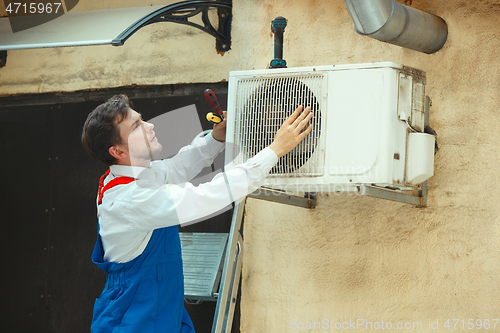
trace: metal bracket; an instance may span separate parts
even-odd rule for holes
[[[177,3],[166,6],[152,13],[137,21],[118,36],[111,44],[115,46],[119,46],[123,45],[125,41],[137,31],[142,28],[153,23],[164,22],[172,22],[191,26],[201,30],[215,37],[217,41],[217,51],[222,52],[229,51],[231,44],[231,32],[232,4],[232,0],[218,1],[207,1],[191,0]],[[213,8],[217,8],[219,22],[217,30],[209,20],[208,11]],[[189,21],[190,18],[201,13],[202,25]]]
[[[6,65],[7,51],[0,51],[0,68],[5,66]]]
[[[261,188],[252,193],[248,195],[248,197],[280,203],[290,205],[307,208],[315,208],[316,204],[316,193],[306,193],[304,197],[293,195],[287,194],[284,192],[265,188]]]
[[[361,193],[365,195],[395,201],[412,204],[418,207],[427,207],[427,181],[423,182],[417,190],[417,195],[406,194],[399,190],[373,186],[368,186],[366,185],[362,186]]]
[[[366,185],[360,186],[360,190],[363,195],[366,195],[389,200],[412,204],[416,205],[418,207],[427,207],[427,181],[420,184],[413,194],[406,194],[398,189],[394,188],[371,186]],[[429,126],[429,117],[430,99],[427,95],[425,99],[424,120],[424,126]],[[435,153],[437,150],[437,143],[436,148]]]

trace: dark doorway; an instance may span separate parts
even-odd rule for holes
[[[4,288],[2,300],[2,327],[9,332],[51,332],[72,333],[89,332],[94,300],[98,297],[105,282],[105,274],[92,264],[90,257],[96,238],[96,213],[95,202],[98,180],[107,168],[88,156],[80,144],[80,137],[83,124],[90,111],[113,95],[125,92],[133,102],[134,107],[146,120],[176,109],[195,104],[203,130],[209,129],[213,126],[205,120],[205,114],[211,110],[203,95],[205,89],[210,88],[216,93],[222,108],[226,110],[227,92],[227,83],[132,87],[95,91],[14,96],[0,98],[0,137],[1,169],[3,177],[2,214],[4,266]],[[204,302],[199,305],[186,305],[198,332],[210,332],[216,303]],[[181,231],[228,232],[231,220],[231,210],[209,220],[186,227]],[[237,304],[233,325],[233,332],[239,332],[239,307]],[[175,126],[190,126],[190,124],[175,124]]]

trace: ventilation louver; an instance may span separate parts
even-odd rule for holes
[[[282,157],[270,173],[270,177],[319,176],[323,173],[320,167],[320,154],[314,154],[319,145],[321,134],[321,106],[314,93],[320,91],[324,79],[324,75],[311,75],[307,76],[244,79],[239,82],[237,90],[237,105],[235,109],[236,123],[236,131],[235,136],[236,142],[246,143],[240,147],[241,153],[237,163],[242,163],[272,143],[275,134],[287,117],[293,113],[298,105],[309,106],[315,116],[311,122],[313,129],[308,137],[299,144],[293,151]]]

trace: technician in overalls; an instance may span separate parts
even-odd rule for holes
[[[273,143],[246,162],[214,177],[212,181],[196,186],[189,183],[203,168],[212,164],[215,157],[223,150],[226,132],[226,120],[214,126],[212,132],[203,137],[198,137],[188,146],[183,148],[172,159],[154,161],[163,148],[155,135],[153,124],[143,121],[140,114],[131,108],[127,96],[117,95],[100,105],[87,116],[82,135],[82,144],[89,154],[110,167],[101,179],[97,198],[98,228],[97,240],[92,256],[93,262],[107,273],[107,281],[102,293],[95,303],[91,329],[92,333],[117,332],[169,332],[176,333],[194,332],[193,325],[184,307],[183,270],[178,225],[213,214],[257,189],[281,156],[292,150],[311,130],[311,126],[302,132],[312,116],[308,107],[303,111],[301,106],[286,120],[277,132]]]

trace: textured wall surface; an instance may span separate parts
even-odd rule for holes
[[[245,227],[245,254],[243,274],[242,332],[290,332],[309,325],[319,331],[345,322],[362,320],[358,331],[371,331],[366,322],[391,322],[393,328],[400,322],[414,328],[408,331],[430,331],[429,323],[445,332],[446,319],[465,319],[466,330],[468,319],[491,319],[499,316],[500,234],[498,174],[500,167],[498,147],[500,65],[496,55],[500,44],[499,1],[414,1],[405,4],[443,17],[448,24],[449,36],[443,49],[430,56],[357,35],[353,30],[350,17],[342,1],[305,1],[288,3],[268,1],[258,6],[263,9],[253,17],[263,26],[279,14],[289,19],[284,53],[289,66],[382,61],[393,61],[424,70],[427,74],[427,93],[432,99],[429,123],[438,133],[439,151],[436,156],[434,177],[429,180],[428,207],[424,209],[374,198],[332,194],[319,196],[317,208],[313,211],[249,199]],[[250,12],[255,3],[245,2],[243,12]],[[422,329],[412,323],[421,321]],[[461,321],[455,329],[463,330]]]
[[[328,194],[319,195],[317,209],[309,210],[249,199],[246,212],[241,325],[241,332],[280,332],[299,331],[298,326],[327,319],[328,323],[355,321],[361,319],[373,322],[422,322],[422,328],[408,331],[428,331],[429,321],[438,323],[438,331],[448,331],[443,326],[447,319],[473,320],[498,318],[500,311],[500,215],[498,186],[500,127],[499,117],[500,65],[497,53],[500,48],[500,1],[432,0],[399,1],[404,4],[441,16],[447,22],[449,30],[448,40],[442,50],[431,56],[357,35],[342,0],[244,0],[235,0],[233,6],[232,49],[223,55],[216,54],[214,38],[192,28],[167,23],[150,26],[135,34],[123,47],[101,46],[79,48],[9,51],[6,67],[0,69],[0,95],[102,88],[123,86],[226,81],[230,70],[266,68],[273,56],[273,37],[270,31],[270,21],[280,15],[289,19],[285,34],[284,55],[289,67],[384,61],[392,61],[423,70],[427,73],[427,93],[432,99],[430,124],[438,133],[439,151],[436,156],[434,177],[429,180],[428,208],[421,208],[368,197]],[[117,1],[105,1],[109,7],[158,4],[162,1]],[[102,1],[82,1],[74,10],[102,9]],[[462,330],[460,321],[456,331]]]

